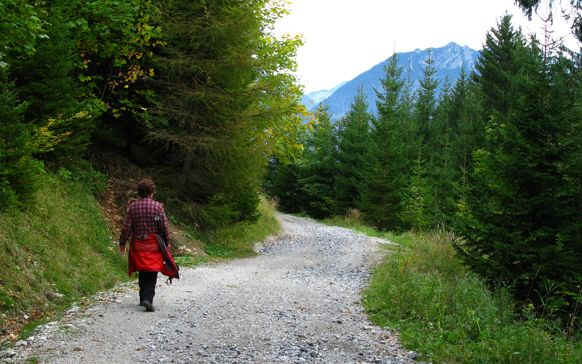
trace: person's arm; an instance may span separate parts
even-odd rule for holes
[[[130,236],[132,231],[132,220],[131,215],[128,207],[126,214],[126,216],[123,223],[121,233],[119,240],[119,250],[121,254],[125,254],[126,247],[126,243]]]

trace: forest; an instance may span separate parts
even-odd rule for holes
[[[293,73],[301,37],[274,37],[273,26],[286,12],[284,0],[199,0],[66,0],[0,0],[0,210],[25,209],[37,190],[46,182],[48,172],[66,171],[79,180],[102,173],[109,154],[120,154],[153,171],[173,216],[204,231],[236,222],[256,220],[262,191],[277,199],[281,211],[307,214],[316,218],[360,213],[364,222],[379,229],[395,231],[444,229],[456,232],[455,248],[462,261],[494,287],[509,287],[517,301],[570,326],[578,326],[582,301],[582,123],[582,78],[580,54],[549,41],[529,37],[513,26],[509,15],[500,19],[498,26],[488,33],[475,72],[463,74],[453,85],[438,79],[429,56],[420,90],[413,94],[395,56],[389,61],[377,98],[378,116],[369,114],[364,97],[356,97],[348,114],[335,124],[323,106],[311,118],[300,103],[301,89]],[[523,1],[518,1],[529,15],[541,1]],[[571,17],[574,32],[580,38],[580,17]],[[435,92],[440,81],[446,83],[438,99]],[[572,0],[572,8],[579,13],[580,2]]]
[[[171,191],[166,198],[176,214],[185,221],[204,228],[211,228],[239,221],[256,219],[260,188],[267,156],[292,154],[298,146],[285,142],[301,122],[300,90],[292,73],[295,66],[294,55],[301,41],[299,37],[279,39],[272,35],[274,23],[286,12],[283,2],[262,0],[242,1],[145,1],[141,0],[47,1],[1,0],[0,5],[0,119],[0,205],[4,209],[14,206],[24,207],[43,180],[42,172],[63,168],[87,176],[97,160],[107,166],[107,154],[125,155],[135,163],[155,171],[161,190]]]
[[[412,93],[395,54],[386,66],[381,89],[376,91],[377,116],[370,114],[363,94],[356,96],[347,115],[333,124],[325,105],[320,106],[302,137],[304,153],[291,164],[272,158],[265,189],[278,198],[282,211],[307,214],[316,218],[357,214],[368,224],[382,230],[395,231],[444,229],[456,233],[455,249],[466,265],[481,276],[493,287],[509,287],[519,303],[536,307],[541,314],[561,318],[565,324],[572,324],[579,316],[582,293],[582,210],[582,140],[581,77],[579,55],[553,42],[527,37],[512,25],[511,16],[507,15],[487,35],[475,72],[462,74],[454,85],[434,78],[435,69],[429,55],[419,91]],[[439,82],[444,82],[442,93],[437,97],[436,92]]]

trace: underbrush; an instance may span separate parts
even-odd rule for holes
[[[210,257],[217,258],[238,258],[247,257],[255,255],[253,248],[254,244],[280,231],[280,225],[275,216],[275,209],[266,199],[262,198],[259,204],[259,219],[255,222],[241,222],[197,234],[200,239],[204,244],[204,250]]]
[[[356,219],[336,218],[325,221],[400,243],[403,248],[389,254],[375,270],[370,285],[364,294],[364,304],[372,321],[380,325],[399,330],[402,343],[409,349],[419,352],[424,359],[436,363],[582,363],[582,340],[564,335],[557,324],[535,317],[533,312],[521,312],[517,315],[509,292],[502,289],[492,293],[480,279],[467,270],[456,256],[452,243],[454,236],[446,232],[393,234],[379,232],[361,225]]]
[[[16,331],[27,322],[39,320],[58,311],[83,297],[111,287],[118,281],[127,279],[125,259],[118,254],[113,239],[92,191],[86,184],[73,179],[64,169],[56,175],[47,174],[43,176],[43,184],[35,195],[34,200],[25,210],[9,210],[0,214],[0,264],[3,268],[0,272],[0,312],[2,316],[0,323],[0,330],[5,334]]]

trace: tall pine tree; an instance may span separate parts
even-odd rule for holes
[[[318,218],[330,217],[335,212],[334,193],[334,181],[336,174],[336,165],[335,158],[336,142],[334,128],[329,115],[327,106],[320,105],[315,114],[316,122],[307,142],[304,157],[302,176],[300,183],[305,194],[306,204],[304,208],[309,215]]]
[[[348,113],[339,123],[338,129],[337,166],[337,174],[335,180],[336,212],[341,215],[345,214],[350,208],[360,208],[361,194],[365,187],[367,172],[369,165],[369,156],[370,126],[372,123],[372,117],[368,110],[368,106],[362,89],[360,89],[354,100]]]
[[[407,225],[423,229],[435,225],[435,202],[429,173],[434,172],[431,170],[434,157],[436,140],[433,134],[437,108],[436,93],[438,82],[435,78],[436,71],[432,54],[428,55],[425,67],[423,80],[420,81],[420,87],[418,91],[414,108],[414,133],[415,137],[414,144],[415,148],[414,153],[410,156],[411,176],[409,187],[405,197],[406,208],[403,212],[404,219]]]
[[[242,1],[230,0],[195,2],[184,0],[171,0],[162,4],[162,22],[168,44],[156,60],[160,73],[156,83],[160,97],[156,109],[156,118],[149,132],[149,137],[169,150],[176,168],[182,170],[169,178],[173,190],[179,191],[180,199],[184,201],[183,210],[204,225],[215,223],[223,224],[257,217],[258,192],[269,154],[266,132],[298,116],[299,91],[290,72],[294,66],[293,57],[300,42],[295,39],[279,40],[271,35],[273,23],[285,12],[280,3],[263,0]]]
[[[399,229],[403,227],[401,213],[403,206],[403,199],[408,181],[408,165],[406,157],[406,152],[409,147],[406,132],[408,111],[402,99],[405,84],[401,77],[402,71],[398,66],[398,57],[393,55],[385,68],[385,76],[381,81],[382,90],[376,90],[378,117],[374,120],[371,135],[369,157],[370,168],[368,172],[366,184],[362,194],[361,208],[367,221],[381,229]]]
[[[579,75],[570,67],[570,61],[558,55],[549,59],[545,59],[535,39],[528,46],[519,32],[512,29],[510,16],[505,16],[497,29],[489,33],[483,54],[478,64],[479,73],[476,78],[484,96],[487,115],[485,145],[474,153],[475,163],[462,228],[466,240],[457,247],[466,261],[473,269],[492,282],[510,285],[518,298],[525,302],[535,302],[541,308],[567,313],[573,306],[578,288],[582,281],[582,223],[579,163],[582,150],[576,130],[580,127],[581,111],[577,105],[581,88]]]

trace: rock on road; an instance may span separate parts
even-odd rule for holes
[[[260,256],[183,270],[181,280],[168,287],[160,277],[155,299],[156,312],[146,313],[137,304],[136,282],[131,282],[95,296],[95,303],[84,309],[72,307],[63,319],[39,327],[29,339],[18,342],[15,347],[0,354],[0,361],[11,362],[37,361],[43,363],[344,363],[413,363],[414,353],[404,350],[393,333],[375,326],[367,320],[361,304],[361,291],[368,281],[371,267],[382,255],[378,240],[342,228],[325,226],[310,220],[287,215],[279,215],[283,229],[282,234],[256,246]]]

